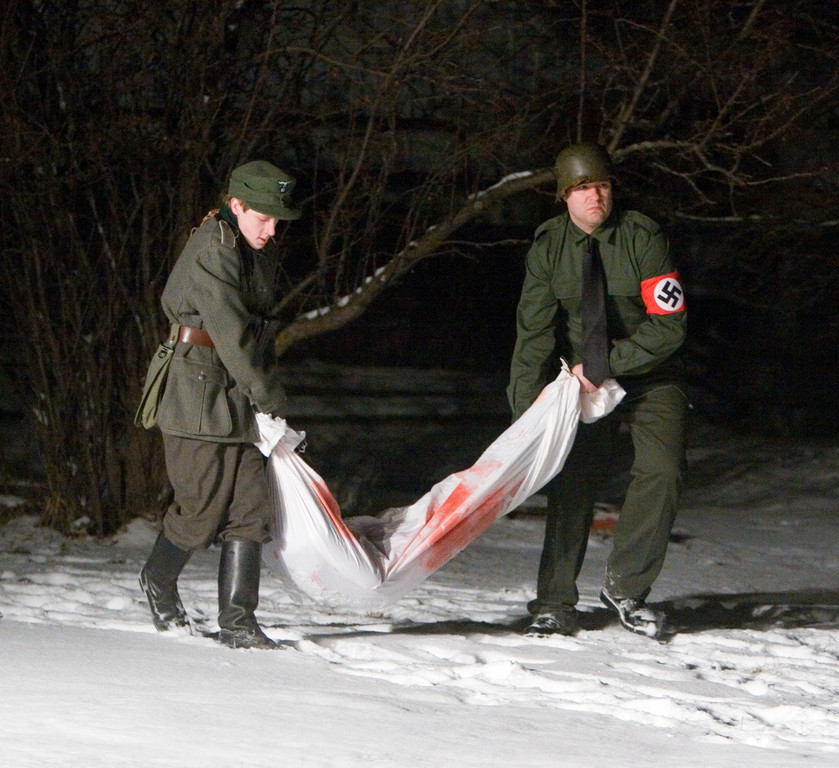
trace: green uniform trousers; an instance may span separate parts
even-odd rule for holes
[[[527,606],[533,614],[556,611],[562,605],[575,605],[579,598],[576,582],[585,556],[597,496],[609,469],[610,449],[614,446],[620,425],[625,424],[631,435],[634,452],[630,481],[615,530],[613,548],[607,562],[604,586],[612,595],[622,598],[645,598],[662,567],[676,511],[685,461],[684,441],[687,399],[676,385],[664,385],[635,396],[628,396],[611,415],[591,424],[580,424],[576,439],[563,471],[546,486],[548,501],[545,537],[538,575],[537,598]]]
[[[164,517],[163,528],[166,538],[177,547],[187,550],[209,547],[214,541],[238,538],[264,543],[271,540],[269,528],[272,511],[265,471],[265,459],[253,443],[217,443],[163,434],[167,472],[174,491],[174,497]]]

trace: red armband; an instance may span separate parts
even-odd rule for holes
[[[682,312],[686,311],[685,299],[678,272],[668,274],[650,278],[641,282],[641,294],[648,313],[661,315]]]

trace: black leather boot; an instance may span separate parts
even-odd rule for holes
[[[146,563],[140,573],[139,579],[140,585],[148,600],[154,625],[158,631],[166,631],[176,627],[190,627],[189,620],[177,590],[177,579],[191,555],[191,551],[181,549],[167,540],[162,531],[158,537]]]
[[[220,561],[218,582],[219,604],[219,642],[232,648],[248,648],[275,649],[283,647],[267,637],[259,626],[254,614],[258,604],[262,545],[258,542],[242,539],[223,540]]]

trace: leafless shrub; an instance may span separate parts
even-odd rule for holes
[[[128,516],[154,508],[164,483],[155,439],[130,425],[148,359],[163,332],[158,299],[172,260],[221,189],[231,167],[261,155],[297,173],[307,214],[284,232],[287,281],[276,310],[286,320],[276,339],[280,352],[359,317],[386,289],[424,258],[453,249],[453,234],[476,220],[499,226],[532,212],[535,224],[552,202],[551,160],[562,143],[596,137],[609,146],[617,160],[623,195],[658,217],[736,218],[754,234],[780,218],[822,221],[836,201],[834,158],[822,151],[798,152],[801,135],[823,136],[836,118],[836,11],[832,4],[801,0],[785,3],[672,0],[499,3],[492,0],[407,0],[389,3],[258,0],[141,3],[134,0],[12,0],[0,20],[0,160],[3,298],[17,331],[21,375],[49,486],[48,523],[65,529],[84,516],[97,534],[115,529]],[[796,178],[824,185],[818,206],[777,204]]]

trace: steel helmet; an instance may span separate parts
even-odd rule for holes
[[[605,148],[595,142],[581,142],[567,147],[561,151],[557,158],[554,169],[558,184],[557,189],[557,199],[564,199],[569,189],[580,184],[611,180],[612,176],[611,160]]]

